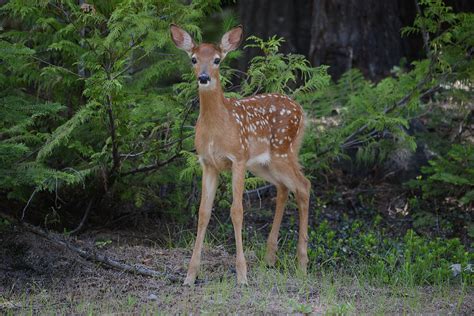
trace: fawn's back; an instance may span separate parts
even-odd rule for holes
[[[286,158],[298,153],[304,126],[303,112],[301,106],[285,95],[277,94],[263,94],[241,99],[231,99],[229,108],[233,117],[239,126],[241,150],[248,151],[250,160],[263,153],[268,153],[270,160],[272,157],[281,158]]]

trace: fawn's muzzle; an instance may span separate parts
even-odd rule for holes
[[[211,79],[208,74],[204,73],[203,73],[199,75],[198,80],[200,84],[207,84]]]

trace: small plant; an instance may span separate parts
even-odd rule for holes
[[[130,295],[127,295],[127,307],[129,308],[133,308],[138,302],[138,298]]]
[[[337,304],[338,305],[332,307],[327,311],[326,315],[344,315],[351,314],[354,310],[354,306],[352,303],[348,302],[347,303],[343,303]]]
[[[98,240],[95,242],[95,246],[98,248],[103,248],[112,243],[112,240]]]
[[[10,222],[6,219],[0,218],[0,231],[4,231],[8,229],[10,226]]]
[[[293,309],[293,312],[305,314],[310,314],[312,311],[313,313],[313,307],[309,304],[305,303],[301,303],[296,300],[292,299],[290,299],[289,302],[290,307]]]
[[[441,156],[429,161],[429,166],[423,167],[422,170],[423,175],[414,180],[409,183],[411,187],[417,187],[422,189],[423,199],[440,198],[444,199],[445,204],[457,207],[462,207],[465,209],[472,208],[474,200],[474,146],[470,144],[460,145],[455,143],[451,148],[445,157]]]

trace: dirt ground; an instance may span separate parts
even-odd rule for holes
[[[238,287],[235,281],[234,256],[221,246],[207,246],[203,253],[202,268],[199,281],[194,288],[183,287],[180,282],[171,282],[165,279],[140,276],[106,268],[81,258],[76,253],[52,243],[34,234],[14,228],[0,231],[0,312],[8,314],[106,314],[207,313],[300,313],[327,314],[366,313],[373,314],[388,313],[471,314],[474,310],[474,290],[457,288],[441,289],[426,287],[411,289],[374,287],[352,276],[338,276],[334,274],[315,273],[304,277],[281,268],[271,269],[264,266],[253,248],[246,252],[249,268],[249,287]],[[184,278],[187,263],[191,254],[191,246],[184,248],[165,249],[156,245],[154,237],[144,232],[102,232],[89,232],[76,239],[75,244],[87,249],[94,248],[112,258],[130,263],[137,263]]]

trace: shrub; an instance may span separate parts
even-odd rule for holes
[[[370,225],[364,225],[359,219],[349,223],[345,222],[341,225],[342,229],[336,230],[330,227],[328,222],[324,221],[319,225],[311,229],[309,236],[309,256],[311,265],[322,268],[328,266],[338,269],[352,271],[357,274],[362,273],[375,282],[387,284],[414,285],[437,284],[458,280],[472,285],[474,281],[474,275],[472,265],[474,258],[474,254],[468,251],[458,238],[446,239],[439,238],[431,239],[417,235],[413,230],[408,230],[405,235],[400,238],[392,237],[380,229],[375,229],[379,225],[376,220]]]
[[[434,159],[429,161],[429,165],[422,168],[423,175],[410,183],[412,187],[417,187],[421,188],[424,199],[444,199],[445,204],[454,207],[460,207],[466,210],[472,209],[474,200],[474,146],[471,144],[453,144],[446,156],[439,156]]]

